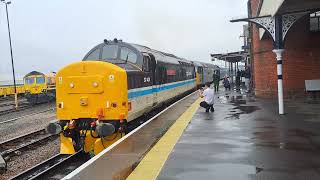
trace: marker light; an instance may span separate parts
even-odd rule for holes
[[[97,82],[93,82],[92,86],[93,84],[93,87],[98,87],[98,83]]]
[[[70,83],[69,87],[72,88],[74,88],[74,84],[72,83]]]

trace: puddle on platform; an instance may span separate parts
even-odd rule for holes
[[[235,107],[234,109],[238,109],[242,111],[246,114],[249,114],[253,112],[262,109],[256,106],[237,106],[239,107]]]
[[[245,114],[249,114],[254,112],[258,110],[260,110],[260,108],[256,106],[238,106],[236,107],[232,109],[234,110],[229,111],[232,113],[228,114],[229,116],[224,119],[240,119],[240,115]],[[236,110],[240,110],[240,112],[234,111]]]

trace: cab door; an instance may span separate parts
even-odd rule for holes
[[[150,107],[155,105],[157,101],[157,97],[155,91],[154,93],[155,85],[155,61],[153,55],[148,54],[144,54],[143,57],[143,64],[142,68],[144,72],[144,82],[147,83],[148,87],[148,90],[150,87],[151,92],[152,92],[149,97],[149,94],[147,97],[147,103]]]

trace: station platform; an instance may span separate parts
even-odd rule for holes
[[[152,179],[167,180],[174,180],[181,179],[185,180],[204,179],[231,180],[264,180],[268,179],[277,180],[320,180],[320,174],[320,104],[316,102],[311,102],[304,100],[286,101],[286,115],[277,115],[277,102],[254,98],[241,92],[221,92],[216,94],[215,113],[206,113],[204,109],[198,107],[201,99],[196,100],[180,117],[144,157],[127,179],[132,180]]]

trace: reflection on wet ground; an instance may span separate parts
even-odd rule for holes
[[[223,95],[218,96],[219,102],[223,104],[231,104],[235,106],[231,109],[230,110],[227,118],[235,119],[239,119],[241,114],[249,114],[260,109],[259,107],[255,106],[246,105],[248,101],[249,102],[255,102],[255,101],[254,97],[250,96],[245,95],[247,94],[230,93],[226,93]]]
[[[277,104],[274,102],[254,98],[241,92],[220,92],[216,101],[214,113],[204,113],[205,109],[200,108],[176,145],[168,159],[158,178],[165,180],[181,179],[185,180],[192,179],[221,179],[225,180],[244,179],[253,180],[257,179],[290,180],[310,179],[319,180],[320,176],[320,108],[308,103],[300,102],[286,102],[286,110],[287,114],[284,116],[277,115]]]

